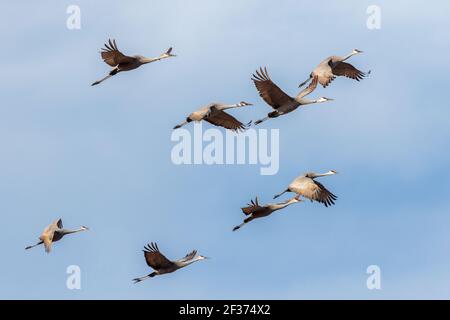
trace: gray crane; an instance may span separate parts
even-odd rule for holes
[[[179,269],[187,266],[197,261],[204,260],[209,258],[201,255],[197,255],[196,249],[189,253],[184,257],[178,260],[172,261],[166,258],[159,250],[157,244],[152,242],[152,243],[145,246],[143,251],[144,255],[147,265],[155,270],[155,271],[145,276],[138,278],[133,279],[134,283],[137,283],[147,279],[155,276],[173,272]]]
[[[328,86],[337,76],[343,76],[359,81],[366,77],[370,72],[365,73],[357,69],[352,65],[344,61],[355,55],[364,52],[355,48],[352,52],[347,55],[342,57],[338,56],[331,56],[322,61],[311,73],[308,79],[298,86],[301,87],[304,85],[310,80],[318,76],[318,81],[324,88]]]
[[[204,120],[216,126],[218,126],[238,132],[246,129],[250,126],[251,122],[244,124],[232,116],[225,112],[225,110],[235,108],[243,107],[252,105],[253,104],[243,101],[239,103],[235,104],[211,103],[190,114],[185,121],[180,124],[175,126],[173,129],[178,129],[190,122],[194,121],[198,122]]]
[[[52,243],[58,241],[68,234],[71,234],[89,230],[86,226],[82,226],[78,229],[74,230],[64,229],[63,224],[61,219],[57,219],[46,227],[39,238],[40,241],[34,245],[28,246],[25,249],[27,250],[42,244],[44,244],[46,253],[50,253],[52,247]]]
[[[318,78],[314,76],[313,80],[308,87],[303,90],[295,97],[291,97],[278,87],[270,78],[266,68],[261,68],[253,75],[252,79],[260,95],[264,101],[274,109],[274,111],[269,113],[265,118],[255,121],[255,125],[257,125],[264,121],[268,120],[270,118],[275,118],[291,112],[295,110],[300,106],[324,102],[334,100],[329,98],[324,97],[314,100],[305,99],[305,96],[313,92],[317,85]]]
[[[294,192],[312,201],[316,201],[323,204],[327,207],[333,205],[335,200],[337,200],[337,196],[336,196],[324,187],[322,184],[314,179],[325,176],[334,175],[338,173],[333,170],[329,170],[328,172],[320,174],[311,172],[300,176],[295,179],[289,184],[288,188],[281,193],[274,196],[274,199],[278,197],[287,192]]]
[[[175,57],[177,55],[172,54],[172,46],[166,52],[162,54],[157,57],[152,58],[148,58],[140,55],[127,56],[120,52],[116,44],[115,40],[108,39],[108,44],[105,44],[105,48],[102,48],[101,56],[105,63],[106,63],[113,68],[106,77],[92,83],[92,86],[97,85],[120,72],[134,70],[142,65],[150,63],[171,57]]]
[[[296,196],[288,200],[278,203],[270,203],[262,206],[258,204],[258,199],[256,196],[255,201],[251,200],[251,203],[246,207],[241,208],[242,212],[247,216],[241,224],[233,228],[233,232],[239,229],[247,223],[257,218],[260,218],[268,216],[274,212],[278,210],[282,209],[294,203],[300,202],[299,196]]]

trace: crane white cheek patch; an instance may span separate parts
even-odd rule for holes
[[[204,131],[201,123],[194,123],[193,135],[188,129],[181,128],[173,131],[171,137],[171,141],[176,143],[173,147],[171,153],[171,159],[174,164],[179,165],[199,165],[203,164],[210,165],[246,165],[260,165],[260,175],[274,175],[278,173],[279,167],[279,129],[249,129],[244,132],[236,133],[229,130],[224,131],[214,128],[210,128]],[[270,132],[270,141],[269,138],[269,130]]]

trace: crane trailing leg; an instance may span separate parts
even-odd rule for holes
[[[257,125],[269,119],[270,118],[275,118],[281,115],[280,114],[278,111],[272,111],[274,112],[270,112],[265,118],[255,121],[255,125]]]
[[[111,70],[109,74],[105,77],[100,80],[97,81],[91,84],[93,85],[90,86],[94,86],[97,85],[111,77],[117,74],[119,71],[118,67],[114,68],[116,69]]]
[[[267,117],[264,118],[259,120],[255,121],[255,125],[257,125],[269,119],[268,115]]]
[[[233,231],[235,231],[239,229],[247,223],[253,220],[255,218],[251,217],[247,217],[249,218],[244,219],[243,223],[233,228]]]
[[[309,78],[300,84],[299,87],[300,88],[307,84],[312,78],[312,74],[310,74]]]
[[[26,250],[28,250],[35,247],[40,245],[43,244],[43,241],[40,241],[34,245],[27,246],[25,249]]]
[[[185,125],[193,121],[188,117],[186,120],[178,125],[177,125],[173,128],[174,130],[180,128]]]
[[[274,198],[275,199],[279,197],[285,193],[290,191],[291,190],[287,189],[285,190],[279,194],[275,195]]]
[[[153,272],[148,275],[138,278],[133,279],[134,283],[136,283],[140,282],[149,278],[151,278],[157,275],[157,273],[155,272]]]

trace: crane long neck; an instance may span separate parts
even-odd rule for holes
[[[164,59],[168,58],[171,56],[167,54],[162,54],[156,57],[150,58],[144,57],[140,59],[141,64],[145,64],[150,63]]]
[[[295,100],[301,105],[313,104],[314,102],[314,100],[307,99],[300,97],[300,93],[299,96],[298,94]]]
[[[157,61],[161,59],[161,57],[156,57],[154,58],[141,58],[140,60],[141,64],[145,64],[150,63]]]
[[[293,199],[291,199],[285,202],[279,203],[272,205],[273,210],[276,211],[274,210],[279,210],[284,208],[290,205],[295,202],[297,202]]]
[[[333,175],[335,174],[332,172],[325,172],[327,173],[315,174],[314,178]]]
[[[237,108],[242,106],[244,106],[239,103],[235,104],[231,104],[223,105],[218,109],[223,110],[225,110],[235,108]]]
[[[195,258],[192,259],[187,261],[183,261],[178,263],[179,268],[182,268],[187,266],[191,264],[200,260],[201,259]]]
[[[62,233],[66,235],[69,234],[80,232],[85,231],[85,229],[84,228],[80,228],[75,230],[64,229],[63,228]]]
[[[300,96],[299,94],[296,98],[296,101],[301,105],[306,105],[313,104],[321,102],[320,100],[316,99],[312,100],[310,99],[300,98]]]
[[[356,54],[353,50],[352,52],[347,55],[343,57],[342,62],[347,60],[351,57]]]

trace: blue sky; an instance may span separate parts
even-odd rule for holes
[[[55,1],[0,3],[0,36],[3,43],[0,118],[0,210],[2,215],[0,285],[0,298],[49,299],[311,299],[450,298],[449,169],[450,115],[447,98],[449,2],[437,1],[431,6],[409,1],[280,1],[229,1],[134,1],[132,6],[122,1]],[[258,119],[271,110],[259,97],[249,77],[258,66],[267,66],[273,80],[291,95],[319,61],[332,54],[344,55],[355,47],[365,52],[350,61],[362,70],[372,70],[370,77],[359,83],[338,78],[330,87],[317,89],[310,97],[326,96],[336,99],[331,103],[317,105],[262,124],[263,128],[280,128],[280,170],[276,176],[261,176],[257,166],[176,166],[170,161],[172,127],[198,107],[211,101],[238,102],[244,99],[256,105],[233,113],[246,121]],[[295,177],[306,171],[326,171],[332,168],[341,174],[321,180],[340,198],[332,208],[309,202],[294,205],[268,218],[255,221],[234,233],[230,229],[243,219],[239,208],[256,195],[266,203]],[[120,49],[129,54],[157,55],[171,45],[179,56],[117,76],[94,88],[89,85],[109,70],[97,53],[108,37],[116,39]],[[130,279],[149,273],[140,249],[149,241],[157,241],[161,250],[170,258],[179,258],[194,248],[213,258],[172,274],[134,285]],[[91,230],[56,243],[50,256],[40,248],[25,252],[24,247],[35,242],[44,226],[61,216],[66,227],[90,226]],[[380,266],[382,291],[371,291],[366,288],[366,267],[373,264]],[[66,267],[73,264],[81,266],[82,290],[66,289]],[[81,30],[66,29],[66,7],[72,3],[81,7]],[[367,6],[380,5],[382,18],[381,30],[366,29]]]

